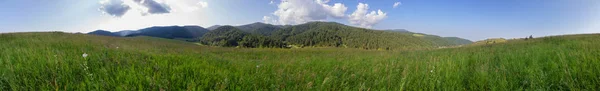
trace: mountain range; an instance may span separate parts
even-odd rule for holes
[[[462,45],[472,43],[472,41],[466,39],[455,37],[443,37],[420,33],[416,33],[403,29],[376,30],[354,27],[334,22],[309,22],[304,24],[294,25],[274,25],[258,22],[250,24],[237,26],[221,25],[217,25],[206,28],[198,26],[158,26],[146,28],[138,30],[126,30],[115,32],[111,32],[104,30],[99,30],[88,33],[89,34],[108,36],[124,37],[145,36],[164,38],[169,39],[184,40],[190,42],[198,42],[206,45],[232,47],[248,47],[252,48],[261,47],[274,47],[278,48],[301,47],[339,47],[350,48],[373,49],[385,50],[386,49],[405,49],[418,47],[433,48],[439,46],[449,46]]]

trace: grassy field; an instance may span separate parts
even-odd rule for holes
[[[164,90],[447,90],[451,91],[474,90],[586,90],[591,91],[600,90],[600,34],[558,36],[523,40],[511,40],[506,42],[489,45],[472,46],[431,50],[387,51],[366,50],[342,48],[268,49],[223,48],[219,47],[200,46],[192,43],[147,37],[123,38],[77,34],[55,33],[24,33],[0,34],[0,90],[128,90],[140,90],[149,91]],[[87,58],[82,56],[88,54]]]

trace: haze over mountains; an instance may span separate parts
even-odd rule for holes
[[[198,26],[158,26],[146,28],[138,30],[126,30],[115,32],[111,32],[104,30],[99,30],[88,33],[89,34],[108,36],[126,37],[143,36],[157,37],[161,38],[183,40],[190,42],[198,42],[205,45],[233,47],[237,46],[242,47],[256,48],[258,47],[279,48],[302,47],[339,47],[350,48],[373,49],[385,50],[392,49],[403,49],[419,47],[426,47],[451,46],[462,45],[472,43],[472,41],[456,37],[443,37],[432,35],[411,32],[404,29],[378,30],[374,30],[349,26],[343,24],[332,22],[312,22],[296,25],[274,25],[257,22],[250,24],[237,26],[221,25],[217,25],[206,28]]]

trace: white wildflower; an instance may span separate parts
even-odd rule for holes
[[[429,71],[432,73],[433,71],[434,70]]]
[[[84,57],[85,59],[88,55],[89,54],[85,53],[81,55]]]

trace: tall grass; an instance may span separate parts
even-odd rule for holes
[[[78,34],[54,33],[16,33],[14,34],[0,34],[0,90],[157,90],[596,90],[600,89],[600,45],[600,35],[578,35],[547,37],[529,40],[515,40],[500,44],[431,50],[391,51],[379,51],[341,48],[274,49],[256,49],[228,48],[201,46],[189,43],[148,37],[124,38],[108,37]],[[83,58],[84,52],[90,56]]]

